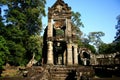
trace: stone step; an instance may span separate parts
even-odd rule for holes
[[[76,69],[51,69],[49,70],[56,71],[65,71],[74,70]]]
[[[65,77],[53,77],[52,80],[77,80],[76,77],[72,77],[69,76]]]
[[[69,67],[71,66],[61,67],[56,66],[51,68],[50,68],[49,72],[50,70],[51,79],[54,80],[77,80],[75,79],[79,76],[75,76],[78,74],[82,74],[81,73],[87,76],[92,74],[90,73],[94,71],[93,70],[91,67],[83,67],[85,66],[77,67]]]
[[[67,74],[51,74],[52,77],[67,77],[69,75]]]
[[[70,71],[64,70],[66,71],[50,71],[50,73],[68,73],[72,71]]]
[[[66,80],[66,77],[53,77],[52,80]]]
[[[75,67],[53,67],[50,69],[75,69]]]
[[[59,68],[61,69],[49,69],[55,71],[59,70],[60,71],[71,70],[76,70],[74,69],[67,69],[61,68],[63,69]]]
[[[66,70],[62,69],[58,70],[60,69],[55,70],[53,69],[51,70],[50,71],[52,79],[53,80],[67,80],[65,79],[69,80],[68,77],[69,77],[73,74],[74,75],[76,75],[76,71],[75,73],[73,69],[64,69]]]

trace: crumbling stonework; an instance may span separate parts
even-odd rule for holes
[[[65,4],[63,0],[57,0],[55,4],[51,7],[48,10],[48,26],[46,28],[44,35],[44,45],[43,50],[45,50],[45,52],[43,52],[43,58],[42,60],[43,64],[55,65],[59,64],[64,65],[78,65],[78,61],[77,56],[78,56],[77,49],[77,45],[78,44],[74,43],[72,36],[72,30],[71,26],[72,28],[71,21],[71,7],[69,7],[66,3]],[[60,62],[60,58],[61,56],[61,60]]]

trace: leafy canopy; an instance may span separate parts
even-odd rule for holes
[[[3,38],[1,39],[6,42],[6,46],[3,46],[4,48],[6,47],[6,49],[9,53],[10,54],[4,57],[6,57],[4,61],[6,62],[4,63],[9,63],[13,65],[26,65],[27,62],[31,59],[33,54],[36,54],[36,58],[38,61],[41,57],[42,50],[41,52],[42,45],[39,44],[43,41],[41,41],[41,37],[38,35],[41,33],[42,27],[42,17],[45,16],[45,6],[46,0],[0,0],[0,4],[2,5],[6,5],[8,7],[5,11],[5,20],[4,25],[2,21],[0,21],[0,34]],[[0,45],[5,45],[2,43],[0,43]],[[1,26],[2,25],[4,26]]]

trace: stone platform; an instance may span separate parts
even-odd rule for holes
[[[93,77],[96,75],[95,70],[93,67],[89,66],[73,66],[57,65],[52,66],[48,65],[44,65],[46,66],[34,66],[30,68],[26,68],[25,72],[26,70],[28,73],[22,75],[24,76],[14,77],[10,77],[0,78],[0,80],[120,80],[120,77],[107,77],[101,78],[97,77],[99,78]]]
[[[51,67],[49,68],[49,72],[51,80],[81,80],[81,78],[89,78],[93,77],[94,73],[94,71],[91,67],[79,66],[61,66],[63,65],[59,66],[60,65],[56,66],[58,65]]]
[[[47,65],[43,67],[42,66],[40,67],[41,66],[36,67],[32,67],[27,69],[25,69],[29,72],[25,75],[27,76],[22,77],[24,76],[16,77],[15,77],[9,78],[11,77],[0,78],[0,80],[80,80],[85,79],[92,78],[94,74],[94,70],[90,67],[80,66],[65,66],[59,65],[51,66]]]

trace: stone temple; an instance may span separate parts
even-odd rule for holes
[[[73,34],[71,22],[71,7],[69,7],[65,2],[61,0],[57,0],[55,4],[51,7],[48,10],[48,25],[45,32],[44,39],[43,60],[43,64],[58,65],[56,64],[67,65],[77,65],[78,63],[77,45],[75,42],[75,35]]]
[[[53,6],[48,9],[48,25],[45,30],[44,33],[43,45],[42,62],[42,66],[32,66],[31,68],[32,63],[34,63],[34,56],[33,58],[30,62],[30,67],[26,67],[25,69],[20,69],[20,76],[18,77],[10,77],[0,78],[0,80],[120,80],[120,53],[118,52],[110,54],[102,54],[96,55],[91,53],[91,51],[86,48],[78,48],[78,46],[76,42],[76,36],[75,32],[72,28],[71,15],[72,17],[71,7],[70,7],[62,0],[57,0],[53,5]],[[97,75],[97,79],[96,77]]]

